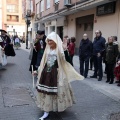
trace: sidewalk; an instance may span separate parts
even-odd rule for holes
[[[118,87],[116,83],[112,84],[110,84],[106,83],[106,74],[104,74],[103,79],[102,81],[97,81],[97,79],[91,79],[90,76],[93,75],[93,71],[90,70],[88,74],[88,78],[87,78],[83,81],[82,82],[97,90],[111,98],[115,100],[116,101],[120,101],[120,87]],[[79,62],[79,58],[80,57],[76,56],[74,58],[74,65],[75,69],[79,72],[79,65],[80,67]],[[104,69],[104,65],[103,63],[103,67]]]

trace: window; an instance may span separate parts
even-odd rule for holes
[[[18,5],[7,5],[7,12],[13,13],[17,13],[18,11]]]
[[[40,11],[43,12],[44,10],[44,0],[41,0],[40,4],[41,6],[40,7]]]
[[[10,21],[10,15],[7,15],[7,21]]]
[[[38,2],[36,5],[36,13],[39,14],[39,7],[40,7]]]
[[[47,4],[46,3],[47,6],[46,7],[47,9],[50,8],[50,0],[46,0]]]

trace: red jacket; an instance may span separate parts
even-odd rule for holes
[[[75,43],[73,43],[71,42],[68,47],[69,53],[70,55],[74,55],[75,51]]]

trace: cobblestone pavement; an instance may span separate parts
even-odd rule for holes
[[[35,93],[36,95],[35,89],[32,88],[32,77],[29,71],[28,72],[29,68],[30,61],[28,58],[29,54],[29,50],[23,49],[26,47],[22,44],[22,48],[18,50],[16,50],[16,56],[14,57],[8,57],[8,65],[2,70],[0,70],[0,120],[37,120],[41,116],[42,112],[39,108],[37,108],[35,101]],[[111,90],[108,85],[109,84],[104,83],[105,80],[101,82],[99,82],[94,79],[89,79],[89,78],[82,81],[77,81],[72,83],[72,85],[76,98],[76,104],[72,107],[61,113],[51,113],[50,117],[46,120],[111,120],[119,120],[119,116],[120,108],[119,98],[115,100],[116,94],[113,98],[112,93],[111,95],[107,95],[108,91],[103,90],[108,87],[112,92],[112,87]],[[79,65],[77,59],[79,58],[75,57],[74,60],[74,64],[77,71],[79,69]],[[105,86],[106,84],[106,87],[102,87],[102,85]],[[114,89],[113,90],[113,91],[117,92]],[[117,86],[113,85],[114,86],[113,88]],[[117,115],[115,114],[118,113]]]

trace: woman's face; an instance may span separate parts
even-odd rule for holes
[[[48,39],[48,45],[49,45],[51,49],[55,49],[56,47],[56,43],[52,40]]]
[[[111,36],[109,39],[108,37],[108,42],[111,43],[113,42],[113,38]]]

